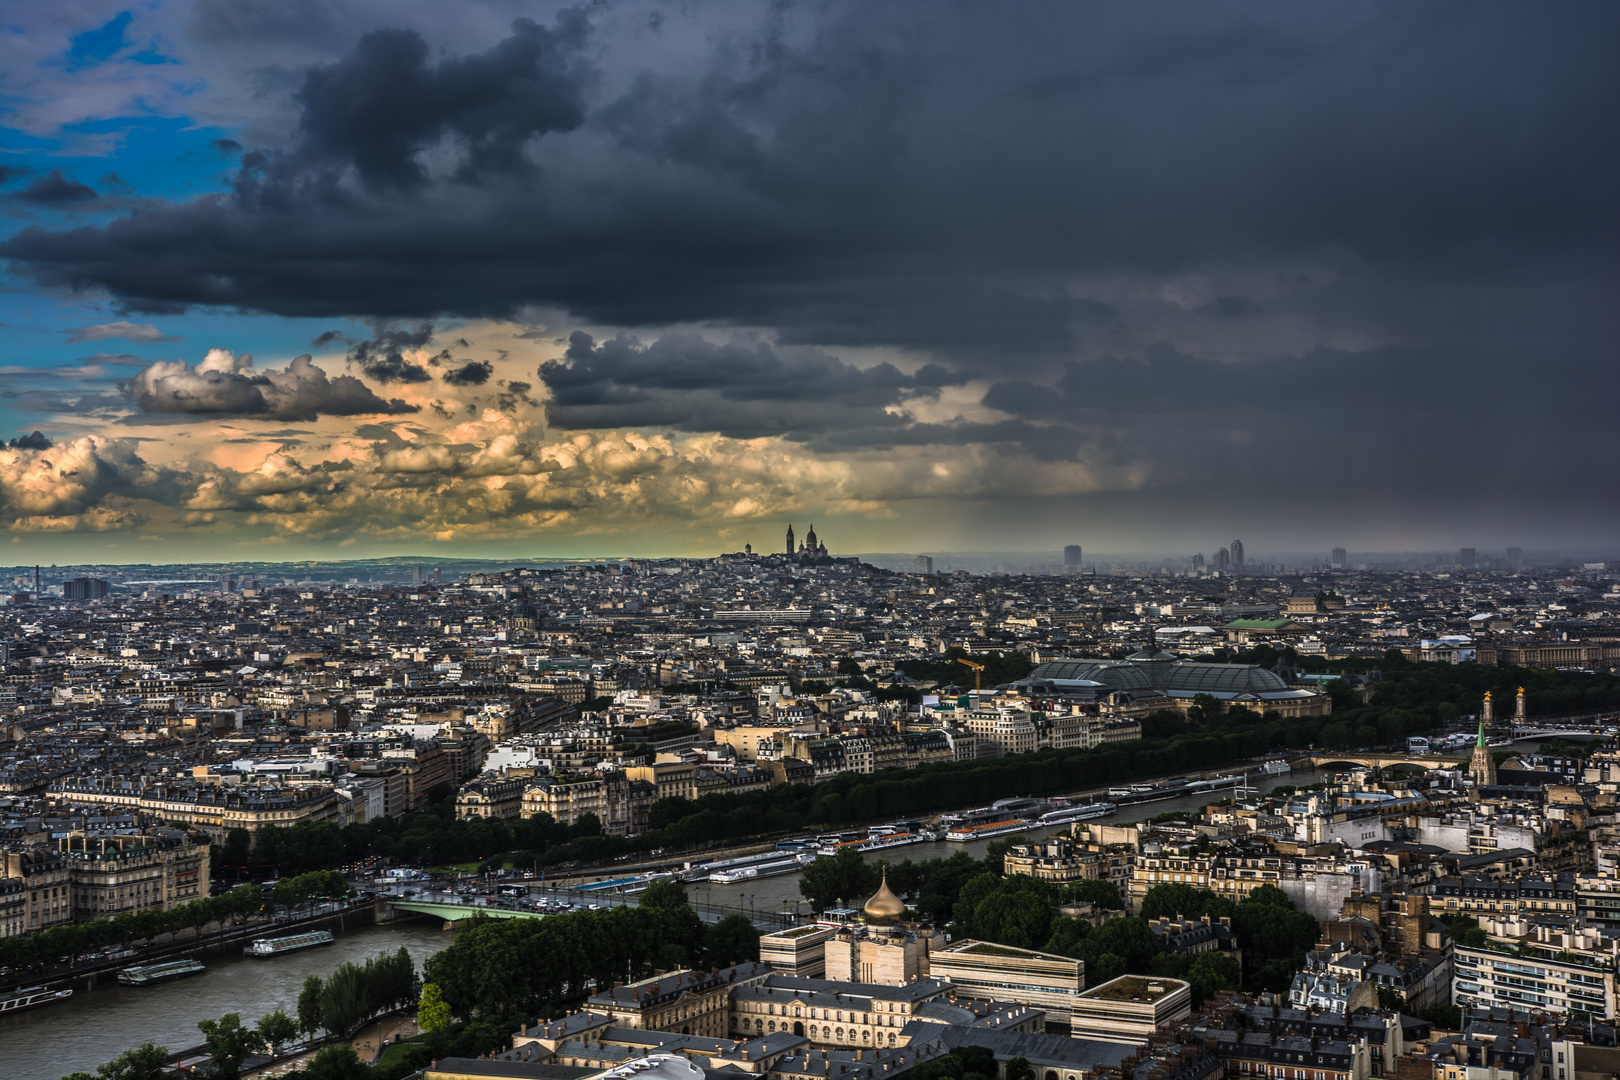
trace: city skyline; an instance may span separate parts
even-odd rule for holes
[[[1110,8],[764,7],[480,2],[441,7],[342,0],[282,8],[221,0],[127,6],[89,1],[16,11],[0,141],[0,342],[0,542],[17,564],[379,557],[699,556],[779,547],[785,522],[813,523],[830,553],[1044,550],[1203,552],[1245,537],[1252,562],[1271,552],[1569,552],[1612,558],[1620,517],[1606,466],[1620,448],[1614,415],[1619,157],[1603,133],[1620,100],[1620,14],[1606,4],[1284,8],[1236,3]]]

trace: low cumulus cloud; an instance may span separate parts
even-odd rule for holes
[[[236,355],[225,349],[213,349],[195,367],[182,360],[156,362],[134,376],[128,384],[128,394],[145,413],[252,416],[281,420],[309,420],[321,415],[349,416],[353,415],[414,413],[419,408],[397,399],[384,400],[353,375],[330,377],[305,354],[294,359],[286,368],[254,370],[251,354]]]
[[[15,528],[55,531],[71,528],[80,515],[90,515],[86,528],[102,532],[128,520],[128,505],[131,499],[146,497],[164,501],[176,501],[184,485],[184,475],[151,466],[138,455],[136,441],[83,436],[54,446],[0,447],[0,503]]]

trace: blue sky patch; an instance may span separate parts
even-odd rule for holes
[[[107,60],[124,47],[126,31],[132,19],[131,11],[124,11],[99,28],[83,32],[72,39],[69,56],[85,65],[99,64]]]

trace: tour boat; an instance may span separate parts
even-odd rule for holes
[[[1110,802],[1099,802],[1073,806],[1048,812],[1040,817],[1039,822],[1042,825],[1062,824],[1106,816],[1117,811],[1117,804]]]
[[[752,864],[715,872],[710,875],[708,881],[718,884],[729,884],[761,878],[797,872],[806,865],[805,856],[797,856],[792,858]]]
[[[1269,775],[1278,775],[1291,773],[1292,768],[1286,760],[1280,759],[1272,759],[1264,762],[1261,767],[1262,772]]]
[[[958,842],[978,840],[1028,830],[1031,826],[1027,819],[1017,819],[951,829],[945,836],[948,841]]]
[[[117,978],[120,983],[133,986],[150,985],[201,973],[206,970],[205,965],[193,958],[148,965],[137,965],[118,971]]]
[[[819,854],[825,856],[836,855],[840,850],[850,849],[859,852],[876,851],[923,842],[926,838],[919,833],[892,833],[870,836],[865,839],[858,839],[823,845],[818,850]]]
[[[70,998],[74,992],[70,989],[53,991],[41,986],[22,988],[0,997],[0,1014],[4,1014],[54,1004]]]
[[[244,951],[245,955],[263,958],[267,958],[302,949],[332,944],[335,940],[333,934],[325,929],[277,938],[256,938]]]
[[[815,859],[816,853],[807,849],[794,853],[775,851],[723,860],[691,864],[675,874],[678,880],[688,883],[708,880],[725,883],[743,878],[736,876],[739,870],[754,868],[757,872],[746,877],[765,876],[797,870]],[[785,868],[776,869],[778,865]]]

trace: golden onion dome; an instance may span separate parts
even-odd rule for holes
[[[879,890],[868,899],[863,910],[868,922],[880,925],[888,925],[898,921],[905,911],[905,906],[902,900],[894,894],[887,884],[885,871]]]

